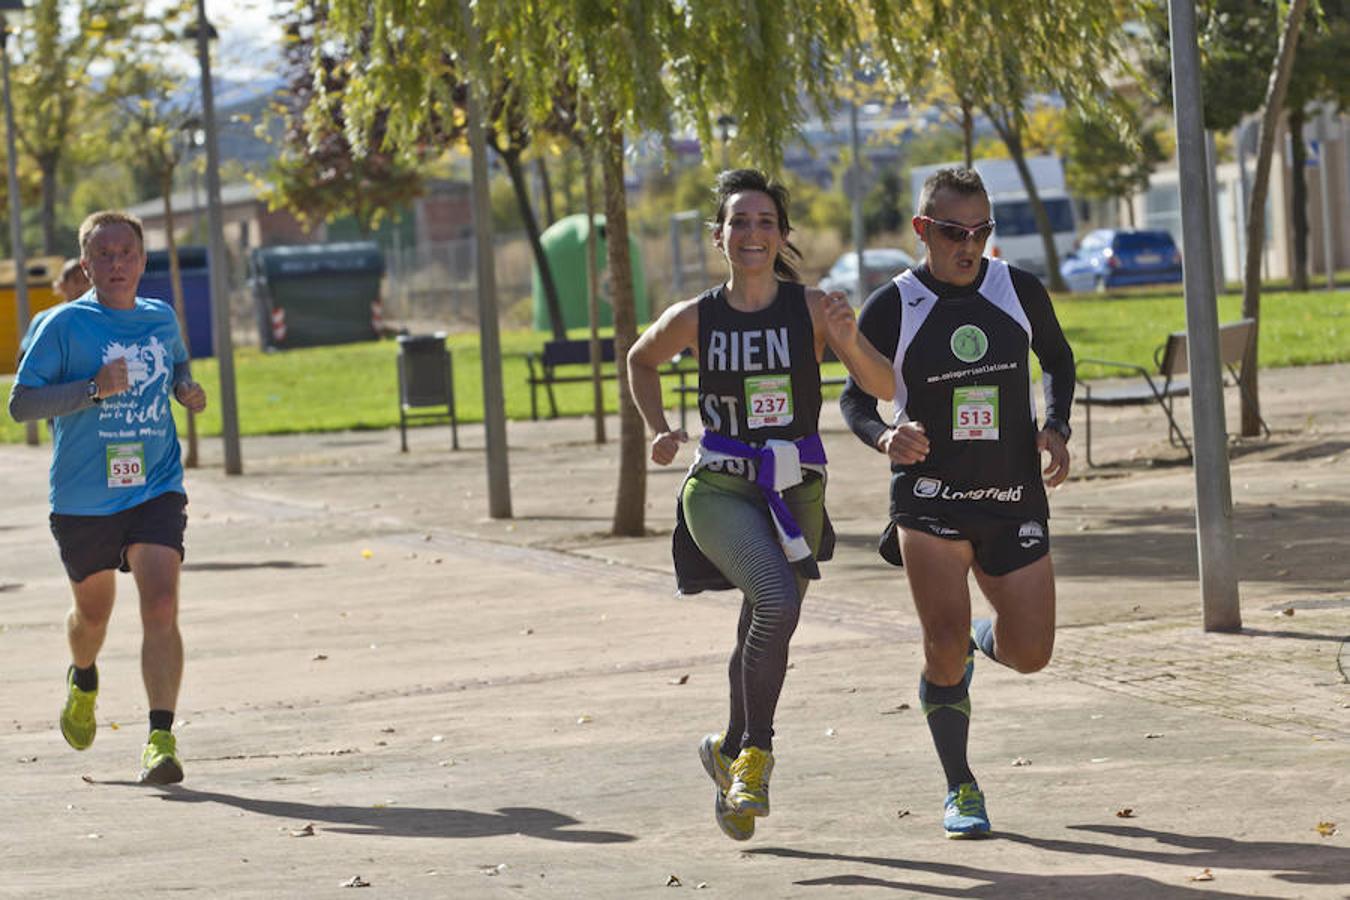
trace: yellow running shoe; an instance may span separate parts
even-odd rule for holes
[[[95,706],[98,693],[97,689],[87,692],[77,687],[74,682],[74,665],[67,670],[67,698],[60,716],[60,726],[62,734],[69,745],[76,750],[86,750],[93,742],[96,732]]]
[[[736,812],[752,816],[769,816],[769,780],[774,764],[773,752],[751,746],[743,749],[730,768],[731,784],[727,791],[727,803]]]
[[[733,840],[744,841],[753,836],[755,825],[754,816],[746,814],[739,814],[728,805],[725,791],[731,784],[730,769],[733,761],[721,752],[725,734],[709,734],[704,736],[699,747],[699,755],[706,772],[715,783],[715,819],[720,829]]]
[[[183,778],[183,771],[176,755],[176,739],[170,731],[159,729],[151,731],[142,755],[142,770],[139,776],[140,783],[162,785],[181,782]]]

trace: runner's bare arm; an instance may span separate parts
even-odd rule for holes
[[[894,377],[889,363],[858,330],[856,318],[845,294],[840,291],[826,293],[817,289],[807,289],[807,300],[817,337],[817,359],[823,355],[824,344],[828,343],[853,378],[867,393],[880,400],[892,400],[894,395]]]
[[[655,436],[652,444],[651,459],[663,466],[673,461],[679,446],[689,438],[683,430],[672,431],[666,420],[660,381],[659,366],[686,349],[696,349],[698,338],[698,300],[692,299],[674,305],[666,310],[657,321],[642,334],[629,352],[627,360],[629,386],[634,402],[648,427]]]

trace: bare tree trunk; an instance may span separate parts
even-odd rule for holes
[[[1009,152],[1023,184],[1042,240],[1047,268],[1046,279],[1049,290],[1057,292],[1065,292],[1067,287],[1059,270],[1060,262],[1054,239],[1053,227],[1039,194],[1025,156],[1020,134],[1010,120],[1001,118],[991,110],[985,110]]]
[[[616,367],[618,375],[620,434],[619,478],[613,523],[613,534],[620,536],[643,536],[645,531],[646,471],[646,441],[645,426],[631,397],[627,376],[626,357],[636,338],[636,317],[623,172],[623,134],[617,119],[611,113],[608,117],[610,131],[600,149],[606,202],[607,249],[615,334]]]
[[[38,158],[41,175],[41,225],[44,255],[59,255],[58,244],[55,231],[56,227],[57,173],[58,156],[46,154]]]
[[[543,288],[552,333],[554,340],[564,340],[566,336],[566,326],[553,274],[541,242],[541,233],[530,199],[519,151],[503,151],[493,146],[505,165],[515,193]]]
[[[602,372],[602,357],[599,334],[599,302],[600,282],[597,257],[598,245],[595,224],[595,205],[592,149],[588,144],[581,147],[584,171],[587,229],[586,248],[588,296],[588,316],[590,332],[590,356],[592,368],[592,381],[595,443],[602,444],[607,442],[605,418]],[[621,364],[616,355],[616,366]]]
[[[1293,269],[1291,273],[1291,288],[1297,291],[1309,291],[1308,238],[1309,234],[1307,177],[1306,173],[1307,153],[1303,135],[1306,117],[1302,108],[1291,107],[1287,115],[1288,131],[1291,147],[1291,194]]]
[[[163,193],[166,237],[173,302],[179,323],[182,340],[189,360],[191,359],[191,348],[175,231],[174,219],[171,196],[173,179],[171,170],[166,170],[161,180],[161,188]],[[185,468],[197,468],[199,463],[198,444],[194,412],[190,409],[185,409],[187,428],[188,448],[184,463]]]
[[[962,130],[965,164],[965,168],[969,169],[973,168],[973,131],[974,127],[972,103],[964,97],[960,99],[962,118]]]
[[[1269,191],[1269,182],[1279,119],[1293,67],[1301,26],[1307,10],[1308,0],[1291,0],[1282,31],[1275,64],[1270,74],[1260,126],[1257,157],[1248,210],[1242,310],[1243,317],[1257,320],[1255,344],[1250,363],[1241,373],[1244,392],[1251,402],[1242,404],[1241,435],[1254,437],[1260,433],[1258,367],[1261,263],[1265,242],[1265,207]]]
[[[545,221],[545,229],[557,221],[554,205],[550,175],[546,160],[541,154],[536,159],[536,169],[539,176]]]

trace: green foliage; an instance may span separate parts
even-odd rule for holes
[[[1156,124],[1146,127],[1136,121],[1131,130],[1139,136],[1138,142],[1123,140],[1115,127],[1106,126],[1085,116],[1070,116],[1065,124],[1066,154],[1065,177],[1070,191],[1076,196],[1101,199],[1123,199],[1147,188],[1151,172],[1164,158],[1159,136],[1160,129]]]
[[[907,227],[911,219],[913,204],[906,181],[897,170],[889,170],[882,173],[877,182],[863,199],[864,230],[869,234],[901,231]]]

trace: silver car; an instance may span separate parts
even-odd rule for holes
[[[864,252],[864,263],[866,270],[863,295],[864,299],[879,287],[903,271],[916,265],[915,260],[904,250],[897,248],[866,248]],[[857,304],[856,289],[858,281],[857,252],[849,252],[840,256],[820,282],[819,287],[825,291],[839,290],[845,292],[853,303]]]

